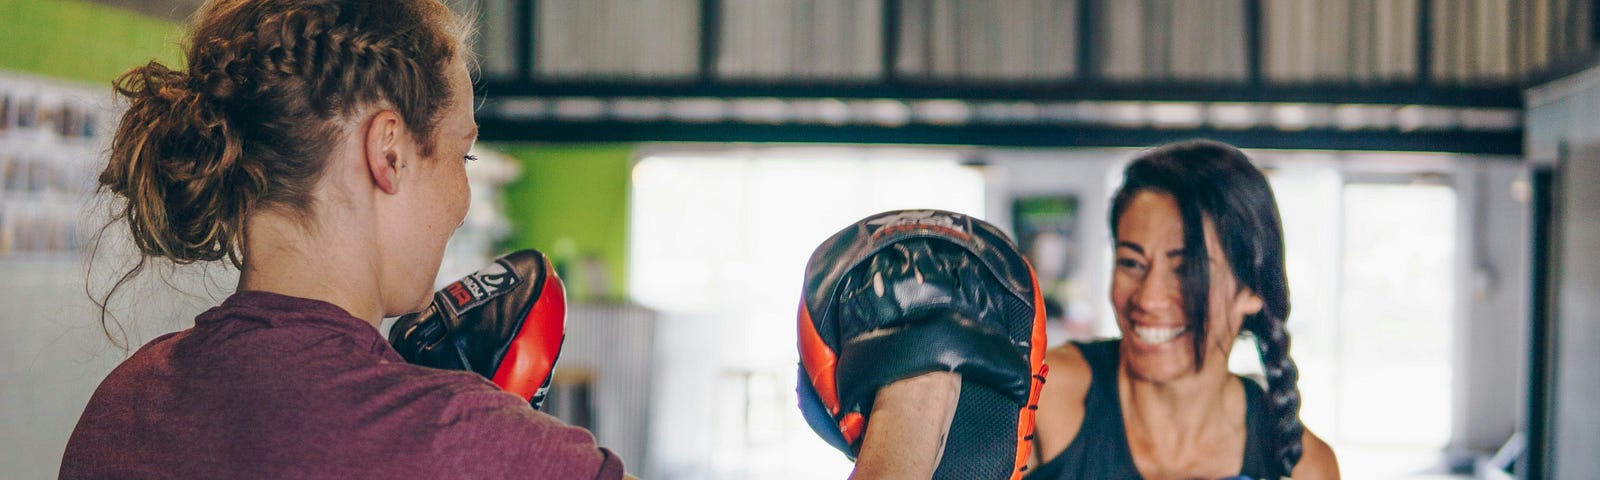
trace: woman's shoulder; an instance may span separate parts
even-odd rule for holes
[[[1049,369],[1040,396],[1040,406],[1035,415],[1036,437],[1035,460],[1041,463],[1047,462],[1061,453],[1075,439],[1083,421],[1085,410],[1085,402],[1092,379],[1092,369],[1080,345],[1069,342],[1046,351],[1045,362]]]
[[[1087,376],[1091,371],[1091,366],[1081,345],[1074,342],[1068,342],[1046,350],[1045,363],[1049,369],[1044,389],[1051,389],[1052,385],[1060,385],[1066,383],[1078,383],[1069,380],[1078,379],[1088,380]],[[1057,382],[1058,377],[1070,381]],[[1087,387],[1086,381],[1083,387]]]
[[[1061,344],[1046,351],[1045,363],[1050,367],[1049,376],[1051,380],[1058,376],[1068,377],[1073,384],[1082,383],[1082,387],[1086,390],[1093,371],[1100,367],[1115,366],[1118,353],[1118,339],[1103,339],[1083,342],[1074,341]],[[1046,389],[1051,385],[1047,380]]]
[[[1045,362],[1049,369],[1041,395],[1041,403],[1049,406],[1040,409],[1054,409],[1063,405],[1081,407],[1093,379],[1093,364],[1091,360],[1099,346],[1091,343],[1085,344],[1069,342],[1050,349],[1046,351]]]
[[[1291,476],[1297,480],[1320,480],[1339,479],[1340,475],[1336,457],[1330,446],[1308,429],[1302,435],[1302,455],[1300,460],[1296,465]]]
[[[385,362],[374,369],[378,376],[388,378],[383,382],[375,382],[386,386],[387,394],[410,398],[412,402],[430,403],[454,413],[463,413],[480,410],[514,409],[518,407],[526,407],[525,402],[519,403],[520,398],[501,390],[487,379],[473,372],[461,370],[440,369],[399,362]]]

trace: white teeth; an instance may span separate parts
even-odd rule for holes
[[[1186,331],[1186,327],[1158,327],[1136,326],[1133,331],[1143,343],[1154,344],[1161,344],[1169,341]]]

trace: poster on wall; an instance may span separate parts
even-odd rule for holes
[[[1075,274],[1081,269],[1080,252],[1082,245],[1078,224],[1080,210],[1077,195],[1030,196],[1014,198],[1012,206],[1012,223],[1019,247],[1034,268],[1043,296],[1051,329],[1063,332],[1066,340],[1089,339],[1097,334],[1088,313],[1086,286],[1074,282]]]
[[[68,254],[81,251],[90,233],[84,222],[84,206],[94,190],[94,177],[103,160],[105,126],[115,116],[108,89],[98,89],[0,71],[0,258]]]

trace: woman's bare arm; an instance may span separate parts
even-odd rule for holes
[[[952,372],[934,372],[891,383],[877,392],[855,469],[850,478],[854,480],[903,479],[927,479],[932,477],[942,455],[946,436],[958,402],[961,384],[960,375]]]
[[[1302,457],[1291,473],[1291,477],[1297,480],[1338,480],[1340,476],[1337,460],[1333,451],[1326,443],[1316,436],[1309,429],[1304,432],[1302,439]]]

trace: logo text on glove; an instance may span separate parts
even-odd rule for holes
[[[459,315],[476,307],[508,290],[522,281],[514,272],[498,261],[473,274],[466,276],[446,287],[443,291],[451,298],[449,304],[454,312]]]
[[[878,228],[870,234],[873,242],[889,235],[901,232],[935,231],[950,235],[964,241],[970,238],[969,230],[964,217],[959,217],[955,214],[946,213],[933,210],[913,210],[900,212],[896,214],[868,220],[867,225]]]

